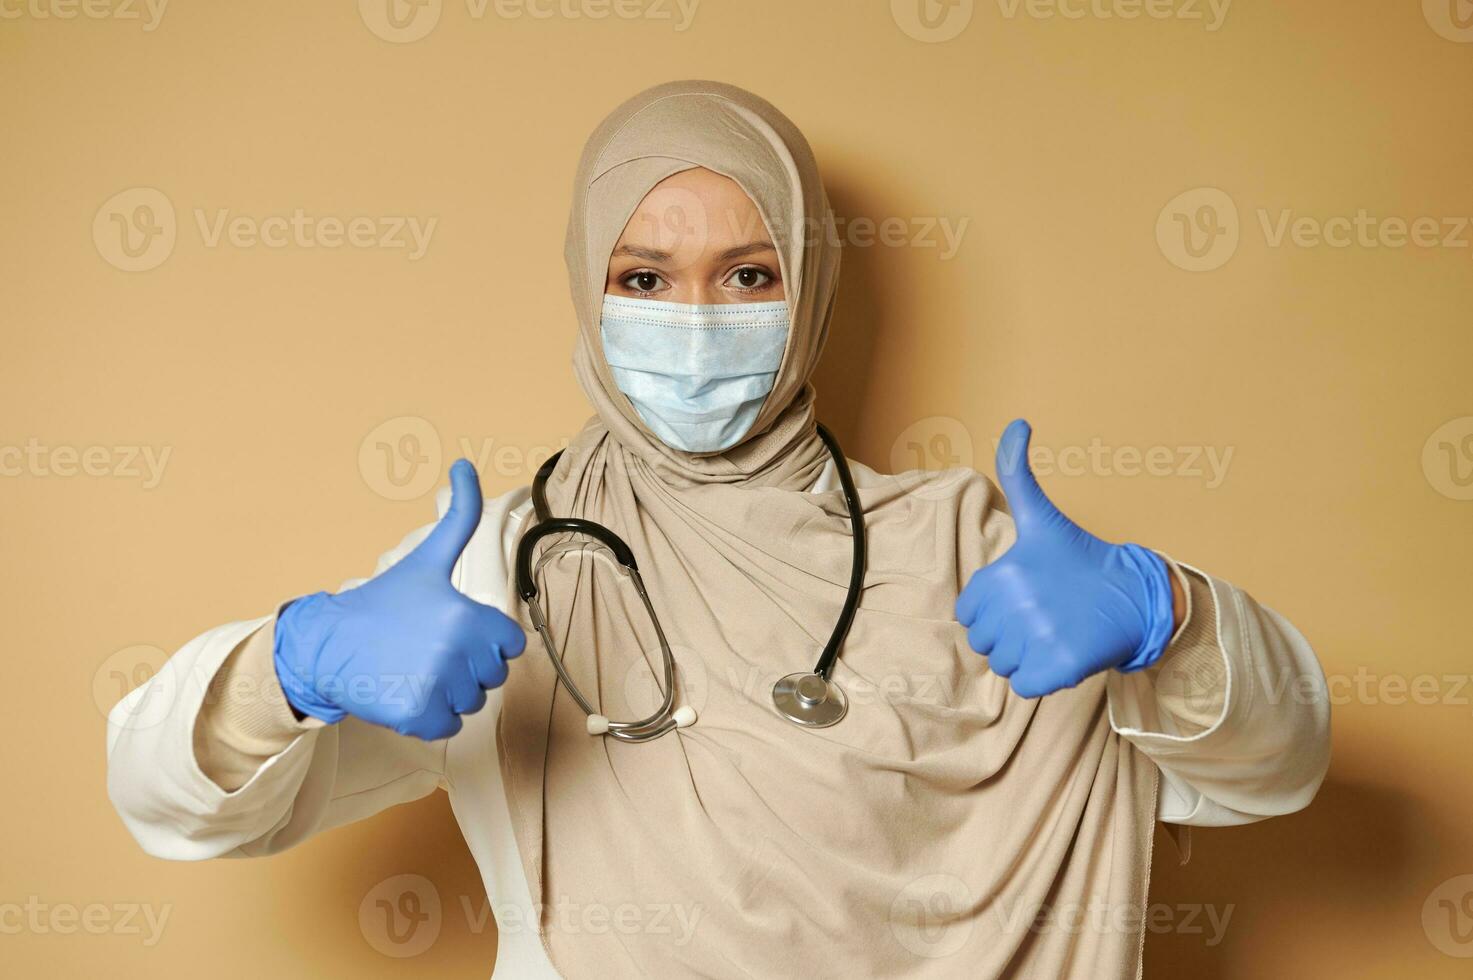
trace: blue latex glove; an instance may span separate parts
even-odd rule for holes
[[[451,467],[452,499],[448,512],[422,543],[387,571],[358,587],[339,594],[319,593],[295,600],[278,615],[274,652],[277,675],[290,703],[300,713],[334,723],[349,715],[426,740],[445,739],[462,729],[462,715],[474,713],[486,704],[486,690],[500,686],[508,676],[507,658],[519,656],[526,644],[522,627],[495,608],[473,601],[451,585],[451,571],[476,529],[482,514],[482,497],[476,470],[463,458]]]
[[[1015,523],[1017,540],[1002,557],[975,572],[956,602],[956,613],[974,650],[989,657],[991,671],[1010,680],[1013,690],[1022,697],[1039,697],[1077,684],[1108,667],[1131,672],[1148,666],[1160,658],[1174,631],[1172,592],[1167,566],[1157,554],[1135,544],[1111,544],[1081,529],[1055,507],[1036,482],[1027,457],[1031,430],[1025,419],[1011,422],[997,448],[997,471]]]

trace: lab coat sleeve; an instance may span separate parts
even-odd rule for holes
[[[1149,669],[1132,673],[1110,672],[1106,683],[1110,726],[1153,760],[1162,775],[1157,817],[1167,823],[1202,826],[1238,825],[1297,811],[1310,802],[1324,778],[1330,761],[1329,705],[1323,672],[1306,639],[1283,617],[1230,584],[1168,559],[1171,570],[1187,584],[1188,615],[1162,658]]]
[[[280,852],[317,832],[363,818],[388,807],[421,798],[443,784],[447,741],[425,742],[350,717],[335,725],[270,721],[273,711],[280,719],[285,703],[272,671],[254,671],[269,676],[269,688],[217,684],[223,665],[274,622],[270,616],[217,627],[195,638],[178,651],[149,682],[129,693],[110,712],[107,737],[109,794],[124,823],[146,852],[167,859],[196,860],[221,856],[256,856]],[[238,760],[275,738],[280,746],[238,785],[228,778],[223,788],[199,763],[213,753],[196,751],[196,729],[207,697],[250,699],[248,704],[232,707],[234,732],[253,735],[245,744],[220,747],[212,754]],[[489,502],[468,552],[502,549],[502,531],[509,511],[527,495],[524,489]],[[382,573],[421,543],[434,524],[416,530],[380,559],[375,575]],[[448,489],[437,497],[441,514],[448,505]],[[459,587],[465,574],[459,565],[452,579]],[[362,583],[361,579],[344,583],[342,591]]]

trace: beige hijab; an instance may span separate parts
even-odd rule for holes
[[[510,673],[499,730],[500,756],[516,836],[549,954],[565,977],[835,977],[1132,976],[1137,970],[1156,771],[1108,728],[1102,678],[1039,701],[1019,700],[967,646],[952,605],[967,576],[1012,543],[1011,525],[990,482],[973,472],[864,478],[860,491],[870,545],[863,599],[835,674],[852,701],[847,719],[827,730],[801,730],[773,712],[769,690],[779,676],[812,667],[845,598],[851,555],[850,521],[838,491],[813,492],[828,457],[816,434],[812,373],[829,330],[839,264],[838,245],[824,233],[830,208],[806,139],[775,107],[745,91],[715,82],[673,82],[641,93],[617,108],[590,137],[576,175],[566,254],[580,330],[573,364],[597,413],[566,452],[547,486],[552,513],[594,519],[631,545],[677,659],[679,702],[699,710],[697,724],[643,745],[592,737],[535,639]],[[692,456],[660,444],[617,388],[601,353],[599,319],[609,254],[639,202],[664,177],[699,165],[734,179],[754,201],[779,252],[793,324],[779,375],[749,438],[723,453]],[[660,656],[639,602],[585,551],[552,558],[539,579],[553,629],[579,687],[615,720],[641,717],[653,707]]]

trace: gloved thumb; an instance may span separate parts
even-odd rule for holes
[[[996,455],[996,465],[999,482],[1007,500],[1019,537],[1045,526],[1060,514],[1039,485],[1031,469],[1029,454],[1031,427],[1026,420],[1019,418],[1010,423],[999,442]]]
[[[414,551],[413,558],[448,576],[478,527],[483,511],[482,493],[476,468],[467,460],[462,458],[453,463],[450,472],[452,491],[451,503],[447,512],[430,534]]]

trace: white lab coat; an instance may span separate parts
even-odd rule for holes
[[[225,792],[202,771],[194,754],[193,731],[209,683],[231,651],[271,618],[267,616],[211,629],[185,645],[155,677],[117,703],[108,720],[109,794],[128,829],[149,854],[179,860],[273,854],[316,834],[444,788],[479,869],[499,927],[496,973],[521,979],[557,976],[535,929],[529,888],[514,840],[494,737],[504,693],[491,690],[486,705],[449,741],[424,742],[352,719],[302,733],[234,792]],[[1217,636],[1225,666],[1226,690],[1221,716],[1207,729],[1182,736],[1154,705],[1152,685],[1142,674],[1112,674],[1107,683],[1110,724],[1156,763],[1162,775],[1157,816],[1168,823],[1205,826],[1241,824],[1300,809],[1312,799],[1329,765],[1329,713],[1322,671],[1308,643],[1286,620],[1228,584],[1190,569],[1210,583],[1217,613]],[[488,502],[478,529],[451,577],[458,590],[481,602],[509,609],[508,573],[519,531],[531,512],[530,493],[525,487]],[[377,575],[421,542],[434,525],[426,525],[381,558]],[[852,470],[859,486],[886,478],[855,462]],[[832,462],[813,489],[823,491],[837,486]],[[449,505],[448,487],[436,497],[441,517]],[[533,643],[524,656],[544,655]]]

